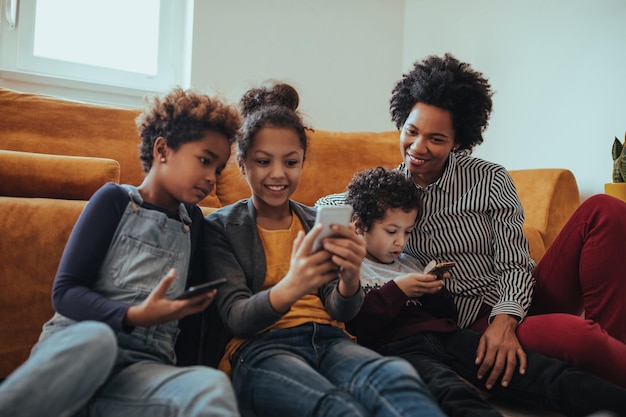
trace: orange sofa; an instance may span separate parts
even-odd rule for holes
[[[50,297],[52,283],[65,243],[78,216],[92,193],[103,184],[109,181],[139,185],[143,178],[138,153],[139,140],[134,121],[140,110],[107,107],[18,92],[0,88],[0,279],[2,286],[0,293],[0,379],[4,378],[26,359],[39,334],[42,325],[52,314]],[[309,135],[310,145],[300,187],[293,198],[311,206],[319,197],[344,190],[355,171],[379,165],[394,167],[401,161],[397,132],[335,132],[316,130]],[[529,239],[531,254],[537,261],[541,258],[564,223],[579,203],[577,184],[571,172],[561,169],[534,169],[511,172],[526,213],[525,232]],[[213,193],[200,203],[206,213],[250,195],[249,188],[232,162],[220,177]]]

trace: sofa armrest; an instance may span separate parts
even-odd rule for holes
[[[76,200],[88,200],[95,191],[107,182],[119,182],[120,176],[120,166],[117,161],[106,158],[67,156],[16,151],[0,150],[0,176],[3,180],[0,184],[0,195],[16,197],[30,197],[53,198]]]
[[[544,255],[546,251],[545,243],[541,234],[538,230],[532,227],[528,226],[523,226],[523,232],[526,237],[528,241],[529,247],[530,257],[537,263],[541,260]]]
[[[0,149],[48,154],[108,158],[116,161],[121,165],[120,182],[125,184],[140,185],[144,177],[139,156],[139,140],[135,120],[140,113],[141,108],[124,108],[64,99],[40,94],[26,93],[0,87]]]
[[[580,204],[579,192],[575,178],[571,171],[564,169],[529,169],[527,170],[513,170],[509,172],[514,182],[525,213],[525,227],[535,229],[541,234],[546,250],[551,245],[555,238],[571,215]]]

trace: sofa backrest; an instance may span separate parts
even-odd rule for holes
[[[120,176],[120,166],[117,161],[106,158],[85,157],[43,154],[30,152],[0,150],[0,196],[53,198],[75,200],[88,200],[94,192],[107,182],[119,182]]]
[[[140,142],[134,122],[139,113],[140,109],[127,109],[83,103],[35,94],[23,93],[0,87],[0,149],[47,154],[105,158],[117,161],[120,167],[119,183],[139,185],[144,177],[139,159],[138,146]],[[355,172],[378,165],[396,167],[401,161],[397,131],[376,133],[370,132],[335,132],[316,130],[308,133],[309,147],[300,186],[293,198],[311,206],[320,196],[343,191]],[[199,203],[202,207],[220,207],[249,196],[250,192],[234,161],[234,151],[228,166],[223,173],[211,195]]]
[[[300,185],[292,199],[311,206],[321,197],[330,194],[345,191],[348,184],[356,172],[361,170],[379,166],[394,168],[401,162],[401,156],[398,139],[400,134],[396,131],[380,132],[336,132],[320,130],[316,130],[307,134],[308,140],[308,148]],[[234,151],[227,167],[219,178],[216,189],[218,199],[221,205],[226,205],[250,196],[250,190],[244,178],[235,164]]]
[[[95,157],[113,159],[120,164],[120,183],[140,184],[144,178],[139,157],[139,139],[134,121],[141,110],[135,109],[125,109],[71,101],[35,94],[31,94],[0,88],[0,149],[58,155]]]
[[[139,140],[134,121],[140,109],[124,109],[88,104],[0,88],[0,149],[49,154],[111,159],[118,162],[120,167],[119,182],[138,185],[144,180],[138,153]],[[293,198],[310,206],[321,196],[343,191],[356,171],[377,166],[396,167],[401,161],[397,131],[379,132],[336,132],[317,130],[308,133],[309,147],[300,185]],[[576,181],[571,172],[564,170],[546,170],[510,171],[526,212],[526,225],[541,231],[546,247],[550,245],[565,221],[579,203]],[[234,162],[234,151],[229,164],[218,180],[212,194],[199,203],[206,208],[217,208],[249,196],[249,188]]]

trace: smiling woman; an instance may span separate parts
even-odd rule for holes
[[[164,0],[138,0],[130,2],[115,0],[104,2],[93,0],[20,0],[15,29],[5,20],[2,26],[0,65],[0,78],[5,78],[54,85],[73,83],[71,87],[89,88],[90,83],[96,90],[98,85],[152,91],[163,91],[175,85],[183,85],[186,1]],[[12,3],[18,0],[6,0]]]

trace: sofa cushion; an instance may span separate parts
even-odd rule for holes
[[[541,260],[544,255],[546,251],[546,248],[542,237],[540,231],[533,227],[524,224],[523,228],[523,232],[527,239],[529,244],[530,257],[537,263]]]
[[[88,200],[95,191],[107,182],[119,182],[120,176],[120,166],[118,162],[107,158],[99,158],[53,155],[25,152],[0,150],[0,177],[4,179],[0,184],[0,195],[19,197],[32,197],[55,198],[78,200]]]
[[[525,212],[525,225],[542,232],[542,236],[545,249],[550,246],[565,223],[580,204],[579,193],[575,177],[571,171],[564,169],[528,169],[526,170],[513,170],[509,171],[514,182],[523,207]]]
[[[144,177],[139,156],[139,147],[140,141],[134,119],[139,115],[140,109],[127,109],[67,100],[36,94],[23,93],[0,87],[0,136],[2,149],[29,152],[33,151],[48,154],[109,158],[119,162],[121,169],[119,182],[139,185]]]
[[[41,327],[53,314],[51,303],[51,288],[58,265],[67,240],[74,225],[86,202],[84,201],[36,198],[0,197],[0,228],[2,235],[0,242],[0,275],[3,289],[0,293],[0,316],[2,320],[0,327],[0,378],[4,378],[19,364],[27,358],[41,331]]]

